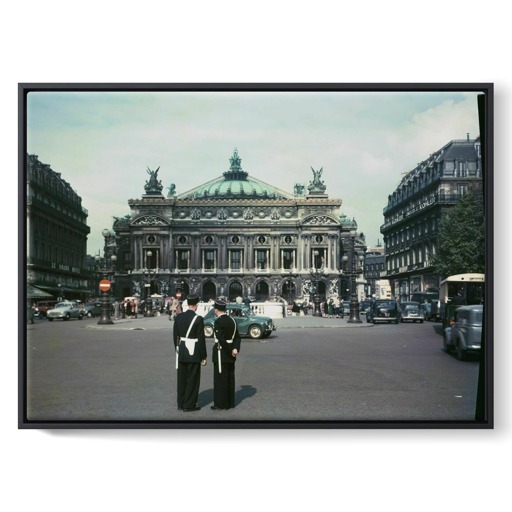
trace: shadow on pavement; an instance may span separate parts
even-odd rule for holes
[[[238,405],[244,400],[251,397],[255,395],[257,391],[256,388],[250,385],[242,385],[240,390],[239,388],[239,390],[235,392],[235,404]]]
[[[204,407],[211,403],[213,404],[213,388],[211,388],[200,392],[198,396],[198,402],[197,402],[200,407]]]
[[[255,395],[257,391],[256,388],[250,385],[242,385],[240,389],[235,392],[235,405],[237,406],[246,399],[251,397]],[[212,388],[199,392],[197,404],[201,407],[206,407],[208,404],[213,403],[213,388]]]

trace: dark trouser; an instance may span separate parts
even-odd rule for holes
[[[200,377],[201,367],[200,363],[195,363],[179,362],[178,367],[177,392],[177,404],[179,409],[191,409],[196,407],[200,384]]]
[[[235,407],[235,363],[221,363],[222,374],[218,372],[218,364],[214,364],[214,406],[224,409],[227,409]]]

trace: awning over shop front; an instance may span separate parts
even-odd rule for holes
[[[38,298],[53,298],[53,295],[50,294],[39,288],[32,285],[28,285],[27,288],[27,298],[31,299]]]
[[[63,292],[66,293],[77,293],[79,294],[90,293],[90,290],[86,289],[72,288],[62,286],[62,287],[51,286],[47,286],[39,285],[38,287],[45,290],[46,291],[50,292],[54,292],[58,294]]]

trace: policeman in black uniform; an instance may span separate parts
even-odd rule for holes
[[[196,314],[199,301],[198,295],[188,295],[188,310],[176,316],[173,329],[173,339],[176,351],[177,385],[177,399],[178,409],[188,412],[201,410],[197,405],[200,382],[201,367],[207,364],[207,357],[203,318]]]
[[[214,343],[212,355],[212,360],[214,364],[214,405],[210,408],[215,410],[222,409],[229,409],[235,407],[235,364],[237,355],[240,351],[241,340],[235,320],[226,314],[227,303],[221,300],[217,300],[214,305],[214,310],[216,317],[214,328]]]

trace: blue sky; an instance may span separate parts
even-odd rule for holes
[[[94,92],[32,92],[28,95],[27,150],[62,175],[81,196],[83,206],[88,209],[91,232],[88,241],[88,254],[94,254],[103,247],[102,229],[112,225],[112,217],[129,213],[127,199],[141,197],[147,177],[146,170],[160,168],[159,175],[165,190],[173,182],[179,194],[219,176],[229,168],[229,158],[236,146],[242,159],[242,168],[252,176],[291,193],[295,183],[308,184],[312,177],[311,167],[322,168],[328,196],[342,199],[342,212],[355,219],[369,246],[382,239],[379,229],[383,221],[382,211],[390,194],[407,171],[451,140],[478,136],[478,118],[476,93],[438,92]]]

